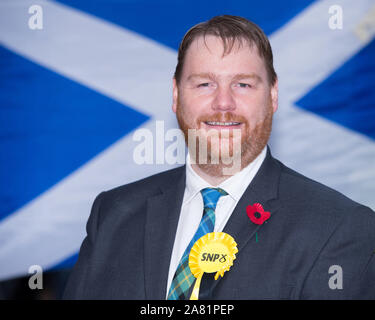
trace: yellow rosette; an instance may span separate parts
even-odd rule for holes
[[[198,300],[201,280],[204,273],[216,273],[214,278],[217,280],[220,274],[223,277],[225,271],[228,271],[233,264],[233,260],[237,257],[235,255],[238,251],[237,244],[229,234],[222,232],[213,232],[205,235],[196,241],[191,250],[189,256],[189,266],[192,273],[196,279],[194,287],[191,295],[190,300]]]

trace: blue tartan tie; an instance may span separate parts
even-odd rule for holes
[[[220,197],[228,194],[223,189],[217,188],[206,188],[201,190],[202,198],[203,196],[204,208],[203,215],[199,226],[195,234],[186,249],[181,259],[171,284],[168,296],[168,300],[186,300],[190,298],[188,296],[190,287],[194,283],[195,279],[194,275],[191,273],[188,262],[190,251],[196,241],[207,233],[213,232],[215,224],[215,211],[217,203]]]

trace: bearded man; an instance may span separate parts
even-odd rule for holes
[[[206,234],[223,232],[233,238],[238,250],[230,270],[216,280],[213,273],[204,273],[196,296],[202,299],[375,299],[375,215],[372,210],[349,199],[343,195],[288,168],[273,157],[267,144],[271,131],[273,115],[278,107],[278,81],[273,65],[272,49],[266,36],[258,26],[244,18],[226,15],[212,18],[191,28],[184,37],[178,50],[178,62],[173,79],[173,109],[188,146],[186,165],[100,194],[94,202],[87,226],[87,236],[83,242],[78,259],[66,288],[65,299],[162,299],[177,300],[190,298],[196,281],[189,264],[189,256],[195,243]]]

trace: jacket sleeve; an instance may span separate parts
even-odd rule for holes
[[[85,289],[90,270],[90,263],[97,233],[100,209],[100,204],[102,199],[105,192],[100,193],[94,201],[88,221],[86,225],[86,230],[87,234],[81,245],[78,259],[69,277],[63,296],[63,300],[84,299],[88,299]]]
[[[359,287],[358,290],[357,299],[375,300],[375,249],[371,252],[371,253],[365,268],[360,277]],[[375,247],[375,243],[374,246]]]
[[[337,229],[327,242],[327,243],[316,260],[304,283],[302,293],[300,298],[305,299],[344,299],[349,300],[375,299],[375,212],[369,208],[364,206],[358,206],[351,209],[342,221]]]

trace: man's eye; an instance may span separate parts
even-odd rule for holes
[[[199,87],[207,87],[211,84],[207,83],[202,83],[197,86]]]
[[[242,88],[251,88],[251,85],[246,83],[238,83],[238,86]]]

